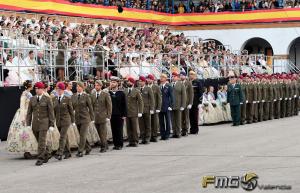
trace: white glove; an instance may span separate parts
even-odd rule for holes
[[[262,100],[262,102],[265,102],[265,100]]]
[[[150,110],[150,114],[154,114],[154,111],[152,110]]]
[[[298,95],[294,95],[294,98],[298,97],[296,96]]]
[[[240,105],[244,104],[242,103],[241,101]]]
[[[96,121],[91,121],[92,124],[96,123],[94,122]]]
[[[287,100],[287,98],[284,99]]]
[[[187,109],[191,109],[192,107],[192,105],[190,103],[187,107]]]
[[[256,101],[253,101],[253,104],[256,104]]]
[[[282,100],[282,98],[279,99]]]
[[[274,102],[278,100],[274,99]]]
[[[260,101],[255,101],[258,103],[260,103]]]
[[[106,121],[109,122],[111,120],[108,118],[106,118]]]
[[[170,107],[167,108],[169,109],[167,110],[172,111],[172,108]]]
[[[199,104],[198,107],[199,110],[201,108],[201,104]]]
[[[248,103],[248,100],[246,100],[246,103]]]
[[[291,98],[288,99],[291,100]]]
[[[71,124],[74,126],[76,126],[76,124],[74,123]]]
[[[54,131],[54,127],[49,127],[49,131]]]
[[[138,116],[139,118],[142,117],[142,113],[138,113]]]
[[[160,113],[160,110],[156,110],[156,113]]]
[[[182,107],[181,106],[180,111],[183,111],[185,109]]]

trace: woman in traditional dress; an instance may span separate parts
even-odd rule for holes
[[[217,93],[217,102],[218,106],[220,106],[224,120],[222,121],[229,121],[229,118],[227,112],[228,103],[227,102],[227,94],[228,93],[224,92],[224,85],[220,85],[222,86],[219,86],[219,89]]]
[[[27,158],[32,158],[31,154],[36,153],[37,153],[37,148],[38,146],[37,141],[30,126],[26,127],[26,119],[27,111],[30,99],[33,95],[29,92],[32,90],[32,82],[30,81],[25,81],[24,84],[25,90],[22,94],[20,100],[20,108],[18,109],[10,126],[8,135],[7,140],[7,150],[10,152],[17,152],[24,153],[24,157]]]
[[[210,103],[213,108],[212,110],[211,108],[209,115],[209,119],[211,123],[215,123],[224,121],[223,115],[222,113],[222,109],[221,111],[220,106],[217,105],[217,103],[214,92],[214,88],[213,86],[209,86],[208,93],[208,99],[209,105]]]
[[[222,93],[223,93],[224,97],[226,100],[225,108],[226,110],[226,114],[225,119],[226,117],[225,121],[231,121],[232,119],[231,114],[230,105],[227,101],[227,94],[228,86],[226,85],[224,85]]]

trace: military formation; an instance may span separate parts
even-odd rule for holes
[[[173,71],[171,80],[166,74],[161,74],[159,81],[151,73],[147,76],[140,76],[138,80],[128,76],[124,81],[116,77],[111,77],[108,83],[100,80],[83,82],[76,82],[76,92],[71,96],[65,95],[66,84],[59,82],[54,87],[55,95],[52,99],[46,95],[44,89],[45,85],[41,82],[35,83],[35,90],[37,95],[31,98],[27,115],[27,125],[32,125],[38,144],[38,159],[36,163],[38,166],[48,162],[51,157],[51,153],[46,143],[47,130],[56,126],[60,132],[59,148],[53,157],[59,160],[71,158],[71,151],[68,143],[67,136],[68,128],[72,125],[77,126],[80,138],[78,148],[77,157],[82,157],[90,154],[92,148],[87,139],[89,124],[94,124],[100,138],[100,152],[103,153],[109,149],[107,140],[108,124],[111,128],[112,138],[114,146],[113,150],[121,150],[124,145],[124,137],[123,129],[125,123],[128,142],[127,147],[136,147],[140,145],[146,145],[152,142],[157,142],[160,134],[160,140],[167,140],[170,138],[179,138],[182,136],[187,136],[190,130],[190,134],[198,134],[198,112],[196,110],[201,101],[203,86],[200,81],[196,78],[196,73],[192,71],[188,75],[184,72],[178,73]]]
[[[299,75],[295,74],[282,74],[264,75],[254,74],[250,76],[245,74],[239,77],[238,81],[244,94],[243,102],[242,100],[241,103],[240,124],[242,125],[246,123],[248,124],[275,119],[293,116],[298,115],[299,111],[299,105],[300,83]]]
[[[67,138],[67,132],[70,125],[77,126],[80,138],[76,157],[82,157],[91,153],[92,149],[87,138],[89,124],[94,124],[100,139],[100,152],[104,153],[109,149],[107,138],[108,128],[110,124],[114,150],[121,150],[124,145],[124,124],[126,124],[126,134],[128,141],[127,147],[135,147],[157,142],[160,135],[160,140],[167,140],[171,138],[178,138],[192,134],[198,134],[198,128],[199,107],[202,103],[202,97],[204,88],[203,81],[198,79],[195,71],[190,71],[188,75],[184,72],[179,73],[173,72],[170,79],[166,74],[161,74],[159,81],[151,74],[147,76],[140,76],[138,81],[131,77],[121,80],[117,77],[112,76],[108,82],[90,80],[85,83],[81,82],[76,82],[72,96],[65,95],[66,84],[62,82],[57,83],[55,88],[56,94],[52,99],[44,94],[44,85],[40,82],[35,84],[36,95],[30,99],[27,115],[26,124],[31,126],[38,143],[38,160],[35,165],[41,165],[47,162],[51,155],[46,143],[47,130],[56,126],[60,132],[59,148],[53,157],[59,160],[71,158],[71,152]],[[299,109],[300,79],[298,74],[249,75],[245,74],[239,77],[229,76],[227,100],[230,105],[233,126],[248,124],[298,115]]]

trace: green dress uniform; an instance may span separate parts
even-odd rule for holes
[[[158,85],[154,84],[148,86],[152,89],[154,97],[154,113],[155,114],[151,115],[151,137],[150,141],[154,142],[157,141],[158,132],[159,124],[159,113],[161,110],[161,105],[162,101],[161,90]]]
[[[283,97],[282,84],[279,82],[276,83],[276,88],[278,95],[277,95],[278,97],[276,102],[275,103],[275,119],[279,119],[281,116],[281,105]]]
[[[184,84],[186,89],[186,105],[183,107],[185,108],[182,114],[182,135],[186,135],[189,131],[188,131],[190,126],[190,122],[189,115],[190,108],[186,108],[188,107],[192,107],[194,96],[194,92],[192,84],[192,82],[188,80],[183,81]]]
[[[294,84],[295,89],[294,98],[294,115],[298,115],[299,111],[299,98],[300,92],[299,94],[300,90],[300,86],[299,84],[295,79]]]
[[[236,83],[237,84],[229,84],[228,87],[227,96],[227,100],[230,105],[231,110],[231,114],[234,127],[240,125],[240,102],[241,104],[244,100],[244,97],[240,84]]]
[[[262,101],[261,110],[261,114],[262,118],[261,120],[265,121],[269,119],[269,101],[268,103],[269,96],[268,98],[269,92],[269,84],[267,83],[263,83],[262,86],[262,98],[261,103]]]
[[[275,116],[275,104],[278,99],[278,95],[277,91],[276,84],[272,82],[273,83],[270,83],[271,88],[272,88],[270,92],[271,92],[272,96],[272,98],[270,102],[270,120],[273,120]]]
[[[142,87],[144,88],[140,87],[139,90],[140,90],[144,106],[143,110],[142,117],[139,118],[140,138],[142,139],[142,143],[145,144],[149,143],[151,135],[151,111],[153,115],[154,113],[154,97],[153,92],[151,88],[147,86]]]
[[[256,87],[254,83],[247,83],[246,88],[247,91],[245,97],[246,95],[246,119],[248,124],[251,124],[253,122],[255,109],[256,103],[255,104],[257,97],[257,91]]]
[[[247,98],[248,94],[247,91],[248,93],[248,88],[246,83],[243,82],[239,85],[241,85],[241,87],[244,97],[245,95],[244,99],[246,99],[242,102],[241,107],[241,123],[239,124],[243,125],[245,123],[246,119],[246,113],[247,101],[248,103]]]
[[[286,87],[287,87],[285,83],[280,83],[281,85],[282,94],[281,109],[281,118],[284,118],[286,115],[286,110],[287,96],[287,92]]]
[[[291,108],[292,102],[293,92],[292,87],[290,83],[287,83],[287,89],[286,87],[287,91],[287,96],[288,100],[287,98],[286,111],[286,115],[287,117],[291,116],[291,112],[292,106]]]
[[[256,84],[257,88],[257,93],[256,106],[254,116],[254,122],[259,122],[263,120],[263,104],[262,100],[263,92],[263,87],[261,83],[258,83]]]
[[[128,137],[129,145],[137,145],[138,141],[139,141],[138,132],[138,125],[139,127],[138,118],[138,114],[142,114],[144,106],[141,94],[139,90],[135,88],[128,88],[124,90],[124,92],[126,97],[127,105],[127,112],[126,123],[127,133]]]

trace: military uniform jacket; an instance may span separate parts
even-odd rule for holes
[[[112,103],[111,98],[109,93],[102,91],[101,92],[97,100],[97,93],[95,93],[91,95],[91,99],[95,117],[94,119],[96,124],[106,123],[106,119],[111,119],[112,111]]]
[[[173,107],[172,109],[174,110],[178,110],[182,107],[185,107],[186,105],[186,90],[184,84],[180,81],[175,82],[177,83],[173,83],[173,94],[174,98]]]
[[[248,90],[247,85],[248,84],[244,83],[239,84],[241,85],[241,89],[244,96],[244,100],[243,103],[247,100],[248,94]]]
[[[262,89],[262,93],[261,102],[263,99],[266,103],[268,100],[268,89],[269,85],[267,83],[263,83],[262,85],[261,83]]]
[[[72,125],[71,124],[71,123],[75,123],[75,120],[73,107],[72,102],[70,97],[64,96],[63,97],[61,100],[61,102],[59,102],[59,97],[55,97],[52,99],[54,108],[54,112],[56,120],[56,123],[57,127],[68,126]]]
[[[158,85],[154,84],[150,86],[152,90],[154,97],[154,110],[161,110],[161,105],[162,101],[161,90]]]
[[[249,82],[246,86],[247,93],[246,98],[246,99],[248,102],[249,103],[254,103],[252,102],[256,101],[257,97],[257,89],[256,89],[254,84],[250,83]]]
[[[76,124],[89,124],[90,122],[94,120],[94,114],[91,102],[90,96],[88,94],[84,93],[83,92],[78,100],[78,93],[77,93],[72,96],[72,101],[73,107],[75,111],[75,118]]]
[[[127,117],[138,117],[139,112],[140,113],[143,113],[144,104],[143,103],[142,97],[139,90],[135,88],[127,88],[124,92],[126,97],[127,105]]]
[[[272,83],[273,97],[273,102],[275,100],[279,100],[280,96],[279,98],[278,86],[277,82],[276,84]]]
[[[235,84],[235,86],[234,86],[231,84],[229,84],[228,87],[227,96],[227,100],[230,104],[231,105],[240,105],[244,100],[244,98],[242,90],[240,84]]]
[[[263,85],[261,83],[257,83],[256,85],[257,91],[257,96],[256,100],[257,102],[261,102],[263,99],[262,100],[263,94]]]
[[[37,96],[32,97],[30,100],[27,113],[26,121],[28,126],[32,125],[32,129],[38,131],[48,130],[50,126],[51,127],[54,127],[55,117],[54,118],[54,113],[53,104],[50,98],[44,95],[42,95],[42,96],[39,102],[38,103]]]
[[[147,86],[146,86],[143,88],[139,87],[138,89],[140,90],[144,106],[143,111],[143,113],[148,114],[149,114],[151,109],[153,111],[155,110],[154,107],[154,97],[153,92],[151,88]]]
[[[281,83],[277,83],[277,87],[278,97],[279,101],[281,99],[284,99],[283,86],[283,84]]]
[[[267,98],[265,100],[268,102],[273,102],[274,98],[274,91],[273,93],[274,88],[273,90],[274,85],[270,83],[266,84],[268,85],[267,90]]]
[[[182,83],[184,83],[186,90],[186,106],[184,106],[185,108],[189,105],[192,105],[193,103],[194,95],[194,91],[193,86],[191,82],[192,81],[186,80]]]
[[[162,100],[161,111],[164,112],[168,112],[168,108],[171,107],[172,109],[174,98],[173,93],[172,86],[169,86],[171,85],[166,83],[165,85],[161,85],[160,88],[161,86]]]

